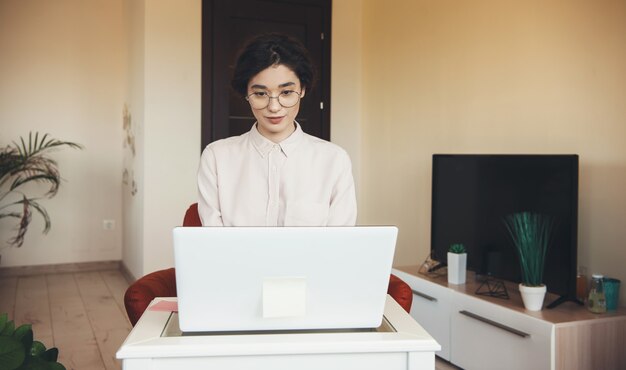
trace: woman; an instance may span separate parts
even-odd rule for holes
[[[198,209],[203,226],[327,226],[354,225],[356,221],[356,199],[349,155],[339,146],[304,133],[296,120],[300,102],[314,81],[314,70],[307,51],[299,42],[284,35],[270,34],[256,37],[246,45],[237,59],[232,85],[235,91],[248,101],[256,121],[248,133],[210,143],[203,152],[198,175],[199,200]]]

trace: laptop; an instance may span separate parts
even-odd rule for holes
[[[392,226],[358,226],[354,227],[178,227],[173,230],[180,330],[184,333],[201,332],[232,332],[375,328],[381,325],[398,230]]]

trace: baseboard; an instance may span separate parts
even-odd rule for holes
[[[130,285],[131,284],[133,283],[138,279],[134,277],[134,276],[130,271],[123,261],[120,261],[119,271],[120,271]]]
[[[29,266],[7,267],[0,267],[0,278],[7,277],[17,277],[38,275],[62,273],[70,273],[96,271],[109,270],[118,270],[122,271],[127,279],[126,273],[122,267],[123,265],[121,261],[117,260],[118,261],[105,261],[89,262],[75,263],[59,264],[43,265]]]

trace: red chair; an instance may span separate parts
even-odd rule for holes
[[[124,298],[125,307],[130,321],[133,326],[135,325],[151,301],[157,297],[173,297],[177,296],[175,275],[175,268],[171,268],[163,270],[155,271],[139,279],[131,285],[126,291]],[[406,283],[394,275],[391,274],[388,289],[388,294],[392,296],[408,313],[412,304],[412,290]],[[183,226],[191,227],[196,226],[201,226],[201,222],[197,208],[197,203],[193,203],[187,210],[183,222]]]

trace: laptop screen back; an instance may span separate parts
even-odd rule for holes
[[[297,330],[318,329],[370,328],[379,326],[381,322],[397,236],[397,228],[388,226],[366,227],[180,227],[173,230],[180,327],[183,332],[220,331]]]

